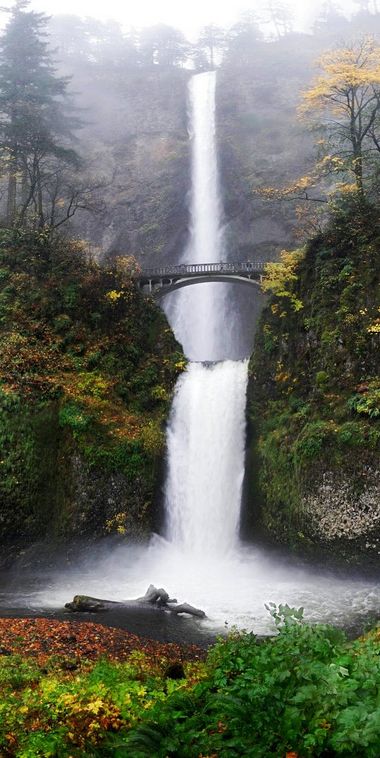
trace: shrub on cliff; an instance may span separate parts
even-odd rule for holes
[[[378,560],[378,538],[375,533],[378,516],[374,513],[364,526],[365,502],[373,502],[376,473],[376,450],[380,443],[379,369],[380,261],[378,252],[380,244],[380,218],[378,209],[356,195],[336,197],[332,203],[329,223],[324,233],[309,241],[303,252],[283,255],[279,264],[269,263],[265,286],[271,294],[257,333],[255,353],[251,362],[251,414],[255,424],[258,453],[261,461],[259,476],[263,505],[262,512],[266,527],[276,538],[306,545],[311,534],[310,515],[305,512],[305,498],[316,487],[319,493],[312,502],[324,499],[326,508],[337,509],[338,505],[329,501],[323,478],[327,471],[336,471],[336,490],[342,494],[349,480],[348,500],[341,503],[342,531],[348,511],[362,520],[348,537],[351,542],[362,539],[362,548],[369,554],[367,543],[373,548],[374,559]],[[315,514],[315,521],[322,521],[322,512]],[[344,471],[348,477],[344,484]]]
[[[118,473],[132,480],[138,478],[146,489],[143,498],[146,504],[151,497],[153,464],[161,446],[160,426],[167,413],[172,386],[182,366],[182,356],[162,313],[138,292],[130,275],[131,260],[118,260],[112,265],[102,267],[88,256],[84,244],[59,237],[52,238],[48,231],[7,230],[0,233],[0,405],[3,460],[0,472],[0,491],[2,495],[2,510],[0,516],[0,535],[41,533],[36,513],[52,507],[59,496],[53,474],[46,476],[46,467],[59,479],[71,454],[76,450],[90,468]]]

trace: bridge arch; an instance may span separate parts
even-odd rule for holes
[[[152,289],[151,294],[158,300],[173,292],[183,288],[198,284],[217,282],[236,283],[240,285],[260,287],[260,281],[256,279],[236,275],[226,274],[212,274],[214,275],[185,277],[167,283],[163,281],[161,286]]]

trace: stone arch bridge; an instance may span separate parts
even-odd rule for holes
[[[176,290],[196,284],[211,282],[233,282],[252,287],[259,286],[264,273],[265,261],[242,262],[244,263],[227,262],[196,264],[183,264],[175,266],[162,267],[143,270],[134,274],[134,278],[140,290],[145,294],[158,299]]]

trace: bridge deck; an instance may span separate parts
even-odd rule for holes
[[[148,280],[179,277],[186,276],[196,276],[200,274],[216,274],[220,273],[229,274],[239,274],[247,276],[262,273],[266,264],[266,261],[259,261],[249,262],[242,262],[244,263],[225,262],[194,264],[182,264],[175,266],[160,267],[143,270],[135,274],[135,278],[141,280]]]
[[[190,285],[211,282],[235,282],[243,285],[258,286],[262,278],[266,261],[230,262],[221,262],[194,264],[180,264],[176,266],[157,267],[137,272],[133,275],[138,287],[141,291],[158,299],[169,293]]]

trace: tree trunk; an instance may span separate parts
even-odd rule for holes
[[[7,202],[7,222],[8,226],[13,226],[15,221],[16,215],[17,193],[17,160],[16,155],[13,155],[10,161],[10,165],[8,179]]]
[[[146,606],[155,609],[160,609],[170,611],[177,615],[184,613],[201,618],[206,618],[205,612],[186,603],[178,604],[176,599],[170,599],[169,594],[162,588],[158,589],[151,584],[144,596],[136,599],[123,602],[119,602],[82,595],[78,595],[74,596],[73,601],[64,605],[66,609],[73,612],[100,612],[114,609],[115,607],[124,608],[132,608],[138,606]]]
[[[36,170],[37,197],[38,227],[42,229],[45,224],[44,212],[43,203],[43,195],[40,168],[37,161]]]
[[[364,195],[363,178],[363,159],[361,153],[358,153],[354,158],[354,170],[356,186],[358,191],[360,195]]]

